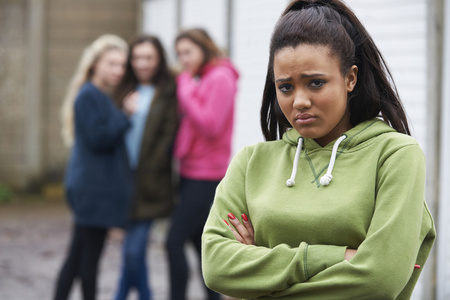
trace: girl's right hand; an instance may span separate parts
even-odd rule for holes
[[[353,256],[357,253],[357,250],[355,249],[346,249],[345,256],[345,260],[350,261]]]
[[[138,101],[139,93],[136,91],[132,91],[134,92],[130,92],[127,96],[126,95],[123,101],[123,109],[126,115],[129,116],[130,116],[136,112],[138,108]]]

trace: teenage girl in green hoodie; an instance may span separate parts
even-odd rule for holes
[[[338,0],[304,0],[291,3],[277,23],[271,41],[269,63],[261,111],[261,126],[267,142],[247,147],[236,155],[217,190],[215,200],[204,230],[202,242],[202,264],[205,281],[211,289],[233,297],[251,299],[409,299],[435,239],[434,223],[424,199],[425,173],[424,155],[416,141],[411,137],[405,113],[389,72],[380,53],[370,36],[350,9]]]

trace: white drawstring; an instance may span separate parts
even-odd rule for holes
[[[299,137],[293,165],[293,168],[290,179],[287,180],[286,183],[287,186],[290,187],[294,186],[295,182],[295,180],[298,164],[301,151],[303,142],[303,138],[301,137]]]
[[[328,169],[325,175],[320,178],[320,184],[324,186],[325,186],[329,185],[333,177],[332,174],[331,175],[335,163],[337,152],[339,145],[347,136],[346,135],[342,135],[335,143],[333,146],[331,157]]]

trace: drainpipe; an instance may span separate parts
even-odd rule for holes
[[[45,14],[44,5],[45,0],[29,0],[27,5],[28,11],[28,47],[27,59],[26,92],[25,96],[26,108],[24,123],[25,155],[26,185],[28,189],[36,189],[42,182],[43,171],[42,114],[42,79],[43,75],[44,23],[44,18]]]
[[[436,246],[437,250],[437,300],[450,299],[450,222],[448,216],[450,209],[450,160],[449,156],[450,142],[450,87],[448,83],[450,82],[450,25],[449,18],[445,19],[444,16],[450,16],[450,1],[440,0],[438,9],[441,11],[440,18],[442,26],[440,43],[441,49],[441,56],[437,66],[441,67],[441,77],[436,81],[440,83],[441,101],[441,120],[440,167],[441,165],[439,180],[439,209],[437,225],[438,237]]]

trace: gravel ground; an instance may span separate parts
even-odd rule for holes
[[[16,300],[39,299],[37,300],[51,299],[57,274],[64,258],[70,237],[71,223],[70,213],[62,199],[46,200],[29,197],[25,200],[16,200],[12,203],[0,204],[0,299]],[[168,298],[168,276],[167,261],[163,247],[163,243],[168,226],[168,220],[163,220],[155,222],[151,233],[148,257],[150,267],[150,278],[155,300],[164,300]],[[120,263],[120,250],[123,234],[122,230],[114,229],[109,234],[101,261],[99,278],[98,295],[99,300],[112,300],[116,288]],[[188,256],[191,269],[191,274],[188,289],[188,296],[190,300],[204,299],[204,292],[201,287],[201,278],[193,248],[188,246]],[[79,287],[76,283],[72,291],[71,300],[81,299]],[[138,299],[133,292],[128,299]]]

